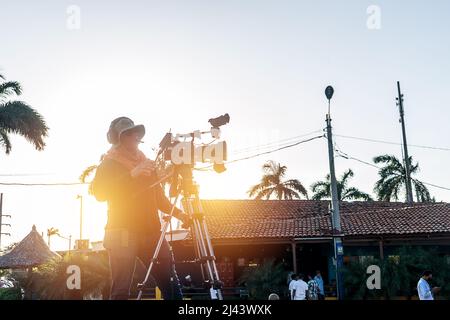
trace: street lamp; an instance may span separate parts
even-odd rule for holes
[[[341,228],[340,219],[339,200],[337,189],[337,184],[335,172],[334,155],[330,110],[330,101],[334,93],[334,90],[332,86],[328,86],[325,90],[325,94],[328,101],[328,112],[326,116],[329,163],[330,170],[331,190],[332,201],[331,204],[332,230],[333,240],[334,256],[336,263],[336,284],[337,298],[341,300],[344,298],[344,293],[342,273],[343,261],[343,250]]]
[[[330,118],[330,101],[334,93],[334,90],[332,86],[328,86],[325,90],[325,94],[328,100],[328,115]]]
[[[69,257],[71,253],[71,247],[72,235],[68,235],[70,236],[68,237],[63,236],[58,233],[57,232],[57,236],[63,239],[68,240],[69,244],[69,248],[68,253]]]

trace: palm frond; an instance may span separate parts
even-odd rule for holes
[[[42,116],[36,111],[25,103],[20,101],[13,101],[0,104],[0,129],[8,134],[11,133],[18,134],[22,136],[34,145],[37,150],[43,150],[45,145],[43,138],[47,136],[48,128]]]
[[[291,179],[289,180],[288,180],[283,183],[285,186],[290,188],[290,189],[298,192],[304,196],[308,199],[308,193],[306,189],[300,181],[296,179]]]
[[[252,197],[258,193],[262,190],[266,188],[271,186],[271,183],[268,181],[266,176],[263,176],[260,183],[257,184],[250,187],[250,188],[247,192],[250,197]]]
[[[288,200],[297,199],[301,199],[301,193],[298,192],[294,190],[290,189],[287,188],[286,190],[285,188],[284,199]],[[305,197],[308,199],[308,198],[306,195]]]
[[[313,193],[318,192],[324,190],[329,190],[330,186],[330,182],[328,181],[318,181],[314,183],[313,183],[310,188]]]
[[[0,98],[5,97],[6,97],[15,93],[17,95],[21,95],[22,91],[22,88],[19,82],[15,81],[10,81],[0,84]]]
[[[410,174],[414,174],[419,172],[420,170],[418,161],[416,164],[413,164],[412,156],[409,157],[410,161]]]
[[[267,174],[279,177],[280,178],[282,178],[285,174],[287,170],[287,166],[283,166],[279,163],[274,162],[276,161],[267,161],[263,166],[263,171]]]
[[[351,188],[346,189],[344,195],[342,196],[342,200],[358,200],[371,201],[373,200],[371,196],[368,194],[362,191],[361,191],[354,187],[349,187]]]
[[[259,200],[263,198],[266,198],[266,200],[270,199],[270,198],[272,194],[275,190],[276,189],[272,187],[268,187],[268,188],[263,189],[259,191],[255,198],[255,199]]]
[[[3,146],[5,149],[6,154],[9,154],[12,148],[12,146],[7,133],[4,131],[0,129],[0,146]]]
[[[273,161],[269,161],[265,163],[262,168],[265,173],[275,174],[277,171],[277,166],[276,162]]]
[[[251,186],[247,192],[248,196],[251,197],[255,196],[261,189],[261,185],[260,184],[256,184],[256,185]]]
[[[342,186],[342,189],[345,189],[348,184],[348,180],[352,177],[354,176],[354,172],[350,169],[348,169],[342,176],[340,182]]]
[[[422,182],[416,179],[412,179],[413,184],[416,192],[417,201],[420,202],[431,202],[432,200],[432,198],[428,189]]]
[[[82,183],[86,183],[86,179],[98,168],[98,165],[94,165],[87,167],[82,173],[79,178],[80,182]]]
[[[374,188],[374,191],[380,201],[391,201],[391,199],[398,200],[399,196],[399,192],[404,183],[403,177],[399,176],[392,176],[385,179],[383,178],[377,181]]]
[[[403,166],[401,162],[397,159],[397,157],[393,155],[389,155],[385,154],[386,155],[382,155],[374,157],[373,160],[375,164],[385,163],[386,164],[391,164],[395,166],[396,167],[401,167]]]
[[[314,200],[320,200],[327,199],[331,198],[330,192],[324,189],[325,190],[322,190],[315,192],[311,199]]]

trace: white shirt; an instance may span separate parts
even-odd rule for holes
[[[291,280],[289,284],[289,291],[291,299],[293,300],[293,294],[292,296],[293,292],[293,288],[296,281],[297,280]]]
[[[306,298],[306,291],[308,290],[308,286],[306,282],[302,280],[296,280],[293,286],[293,290],[295,290],[295,293],[294,300],[305,300]]]
[[[425,279],[421,278],[420,278],[417,285],[417,289],[420,301],[421,300],[434,300],[431,290],[431,289],[428,283]]]

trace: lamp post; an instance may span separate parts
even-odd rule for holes
[[[80,233],[79,240],[81,240],[83,239],[82,234],[82,230],[83,214],[83,196],[81,195],[77,195],[77,199],[80,199]]]
[[[71,245],[72,235],[68,235],[70,236],[68,237],[63,236],[58,233],[57,236],[58,236],[63,239],[68,240],[69,244],[68,256],[69,255],[71,254]]]
[[[332,86],[328,86],[325,90],[325,94],[328,101],[328,112],[326,116],[328,148],[330,173],[331,187],[331,194],[332,198],[331,205],[332,229],[334,254],[334,258],[336,263],[336,285],[337,297],[340,301],[344,299],[344,291],[342,274],[343,260],[343,250],[341,228],[340,220],[339,201],[335,171],[334,156],[334,150],[332,136],[332,131],[330,109],[330,101],[334,93],[334,90]]]

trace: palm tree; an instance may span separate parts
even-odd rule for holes
[[[398,200],[402,189],[406,192],[406,174],[405,167],[399,159],[392,155],[381,155],[374,158],[373,160],[375,164],[384,164],[384,167],[380,168],[379,172],[380,178],[375,184],[374,191],[377,195],[379,200],[386,201],[391,201],[391,199]],[[433,200],[430,195],[429,191],[423,183],[417,179],[411,178],[412,182],[412,186],[415,191],[417,202],[428,202]],[[411,176],[419,172],[419,164],[417,163],[413,164],[413,159],[411,155],[409,158],[410,168],[410,176]]]
[[[55,228],[51,227],[52,228],[47,229],[48,245],[50,249],[50,242],[51,236],[58,235],[59,235],[59,230]]]
[[[21,85],[15,81],[5,81],[0,84],[0,144],[5,150],[6,154],[10,153],[12,147],[9,135],[12,134],[18,134],[22,136],[35,146],[35,148],[40,151],[44,149],[45,145],[43,138],[47,136],[48,128],[42,116],[35,110],[22,101],[7,101],[7,97],[14,95],[21,95],[22,91]],[[0,79],[5,80],[4,76],[0,74]]]
[[[260,183],[253,186],[247,192],[251,198],[254,195],[256,199],[264,198],[269,199],[274,194],[278,200],[286,199],[287,200],[295,198],[300,199],[300,194],[307,198],[308,198],[307,191],[300,181],[296,179],[293,179],[282,181],[287,171],[287,167],[273,161],[269,161],[263,165],[263,170],[264,174]]]
[[[354,176],[353,170],[348,169],[337,182],[337,187],[338,197],[340,201],[349,200],[356,200],[373,201],[372,197],[368,194],[354,187],[348,187],[348,182],[350,178]],[[311,187],[311,189],[314,194],[312,199],[316,200],[320,200],[324,199],[331,198],[331,181],[329,173],[324,180],[326,181],[318,181],[314,183]]]
[[[79,181],[84,184],[85,183],[87,183],[87,178],[90,176],[97,170],[98,166],[99,165],[92,165],[83,170],[83,171],[79,178]],[[92,183],[89,183],[88,192],[90,194],[92,194]]]

